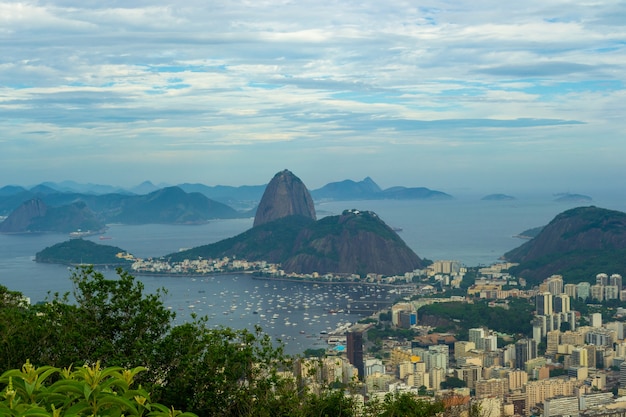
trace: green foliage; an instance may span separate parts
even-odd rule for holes
[[[116,417],[127,416],[191,416],[175,410],[183,409],[201,416],[223,416],[276,417],[405,415],[416,410],[429,410],[412,397],[394,397],[361,409],[341,384],[331,384],[315,394],[300,385],[292,373],[291,359],[259,327],[253,331],[209,327],[206,318],[195,318],[192,322],[172,327],[173,314],[164,307],[161,293],[143,294],[143,285],[126,272],[119,270],[117,279],[108,279],[89,266],[74,271],[71,277],[74,287],[72,303],[68,294],[61,296],[56,293],[48,303],[30,306],[25,303],[21,294],[0,287],[0,367],[6,371],[0,378],[0,415],[54,417],[91,415]]]
[[[459,327],[461,332],[466,332],[469,328],[476,327],[485,326],[498,332],[510,334],[530,334],[532,328],[530,323],[534,306],[523,300],[518,300],[514,299],[509,302],[508,309],[500,307],[490,307],[487,302],[465,303],[461,302],[436,303],[421,307],[418,313],[420,316],[427,315],[440,317],[455,323]]]
[[[356,416],[356,404],[353,397],[346,396],[344,390],[331,390],[323,392],[321,395],[309,395],[305,402],[300,414],[303,417],[349,417]]]
[[[367,333],[367,338],[370,342],[375,343],[384,339],[389,338],[397,338],[403,340],[412,340],[415,335],[414,331],[410,329],[402,329],[387,327],[380,326],[376,326],[369,329]]]
[[[529,261],[525,261],[519,265],[509,269],[509,273],[515,276],[522,276],[528,279],[532,283],[537,283],[542,281],[545,277],[557,273],[567,278],[567,283],[577,283],[585,281],[590,281],[600,271],[623,271],[624,267],[623,259],[626,257],[626,249],[613,249],[599,250],[588,249],[579,251],[572,251],[564,253],[552,253]]]
[[[99,363],[79,368],[73,371],[69,368],[63,369],[47,366],[37,368],[27,362],[19,369],[12,369],[5,372],[0,376],[0,386],[2,390],[0,397],[0,415],[5,416],[32,416],[49,417],[72,416],[116,416],[193,417],[192,413],[182,412],[151,401],[149,393],[140,387],[133,387],[135,376],[146,369],[139,367],[129,370],[117,367],[101,368]]]
[[[446,389],[461,388],[466,387],[466,383],[462,380],[458,378],[450,376],[440,383],[441,387],[439,388]]]
[[[159,350],[158,367],[159,378],[168,381],[167,386],[156,386],[163,401],[176,407],[187,407],[200,415],[215,416],[247,416],[262,415],[280,407],[281,404],[290,403],[289,398],[295,398],[295,381],[291,378],[283,377],[280,371],[291,368],[289,359],[284,356],[281,347],[275,348],[270,338],[257,328],[255,332],[225,328],[213,329],[207,328],[205,319],[176,327],[162,342]]]
[[[226,256],[235,256],[251,260],[265,260],[271,262],[283,262],[292,249],[297,236],[304,227],[315,222],[311,219],[301,216],[289,216],[259,226],[248,230],[234,237],[222,240],[218,242],[167,255],[166,258],[172,261],[181,261],[185,259],[194,259],[199,257],[208,258],[218,258]]]
[[[326,349],[322,348],[318,349],[306,349],[303,353],[303,357],[308,358],[315,357],[320,358],[324,357],[326,353]]]
[[[460,286],[461,290],[464,290],[463,294],[465,294],[467,289],[472,286],[475,282],[476,279],[479,275],[479,268],[477,267],[471,267],[473,268],[468,268],[467,272],[464,275],[461,282]]]
[[[76,304],[68,305],[66,297],[55,296],[52,302],[39,306],[39,314],[52,326],[54,340],[49,341],[57,346],[50,351],[55,351],[58,356],[47,358],[48,364],[66,366],[71,364],[80,365],[93,358],[97,359],[107,366],[120,366],[129,367],[150,363],[157,345],[170,329],[174,314],[165,307],[162,300],[163,289],[153,294],[144,294],[144,286],[127,272],[117,269],[118,279],[107,279],[91,266],[76,268],[71,277],[74,287],[73,294]]]
[[[550,378],[556,377],[564,375],[567,375],[567,370],[563,368],[558,368],[554,367],[550,369],[549,374]]]
[[[402,417],[406,416],[423,417],[428,417],[440,415],[444,410],[443,402],[420,399],[409,393],[391,393],[386,395],[382,401],[371,401],[366,408],[366,415],[384,417]]]
[[[379,315],[379,320],[382,322],[391,322],[392,320],[392,314],[390,310],[386,311],[382,311]]]

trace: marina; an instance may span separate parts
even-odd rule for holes
[[[338,336],[337,332],[345,332],[348,327],[364,317],[391,305],[398,295],[385,288],[365,285],[323,285],[279,281],[275,282],[254,280],[248,275],[222,275],[199,278],[176,278],[177,284],[187,284],[187,291],[174,293],[169,291],[165,298],[166,307],[175,312],[177,324],[192,320],[192,314],[207,317],[209,326],[220,327],[245,328],[252,331],[258,326],[266,333],[285,344],[285,351],[290,354],[297,354],[311,348],[324,348],[339,344],[341,339],[333,336]],[[154,277],[139,277],[149,290],[157,288],[164,278]],[[353,312],[353,303],[360,306]]]

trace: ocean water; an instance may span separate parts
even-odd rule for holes
[[[139,276],[147,291],[152,292],[159,288],[167,288],[164,304],[177,314],[177,323],[189,320],[192,313],[209,317],[209,325],[252,329],[259,324],[264,331],[285,343],[287,352],[297,354],[308,348],[322,347],[326,345],[320,335],[348,322],[353,323],[363,316],[366,310],[375,310],[387,305],[395,296],[380,288],[320,285],[258,280],[244,273],[197,278]],[[420,257],[435,260],[457,260],[468,266],[487,265],[496,262],[506,252],[526,242],[513,236],[529,228],[545,225],[562,211],[582,205],[576,202],[556,203],[551,196],[540,196],[509,201],[481,201],[479,197],[467,196],[445,201],[395,201],[387,200],[320,203],[316,207],[318,217],[339,214],[346,209],[371,210],[392,227],[402,229],[398,234]],[[27,235],[0,235],[0,284],[30,297],[32,302],[42,301],[56,293],[71,292],[70,272],[66,266],[34,263],[34,255],[40,250],[68,239],[66,234],[31,234]],[[147,225],[135,226],[111,225],[105,235],[111,239],[100,241],[98,235],[88,238],[99,243],[117,246],[139,257],[154,257],[231,237],[250,228],[254,219],[216,220],[204,225]],[[597,199],[592,205],[626,212],[626,198],[612,195],[605,199]],[[104,271],[105,275],[113,277],[115,271]]]

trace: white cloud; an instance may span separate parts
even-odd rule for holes
[[[626,153],[620,137],[626,126],[621,111],[625,106],[626,27],[615,22],[626,13],[626,6],[610,2],[529,1],[517,6],[495,1],[473,2],[433,1],[426,7],[400,0],[387,2],[275,1],[174,2],[162,1],[109,1],[44,0],[35,2],[0,1],[0,117],[0,133],[3,148],[0,175],[9,176],[30,157],[43,167],[48,156],[58,169],[60,159],[100,159],[121,165],[133,161],[142,167],[141,179],[172,182],[158,166],[139,159],[170,160],[167,166],[185,165],[186,175],[198,168],[194,181],[202,181],[202,162],[190,163],[207,154],[229,155],[218,164],[242,171],[239,181],[258,177],[251,167],[265,172],[284,168],[291,159],[309,173],[321,164],[337,168],[333,180],[340,180],[350,169],[378,171],[376,157],[416,173],[439,172],[445,163],[447,182],[465,181],[462,158],[512,164],[518,159],[520,167],[534,165],[532,152],[512,154],[515,147],[531,148],[576,177],[581,148],[592,158],[610,161],[605,174],[626,173],[613,155]],[[420,164],[409,164],[411,154],[420,155]],[[52,146],[60,156],[51,158]],[[111,170],[103,169],[104,182]],[[334,163],[325,163],[331,154]]]

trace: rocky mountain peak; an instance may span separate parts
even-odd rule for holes
[[[307,188],[300,179],[288,170],[283,170],[275,175],[267,186],[259,204],[253,225],[255,227],[277,219],[293,215],[303,216],[315,220],[316,218],[315,210],[312,198]]]
[[[34,219],[40,218],[46,215],[48,208],[44,202],[39,197],[25,202],[17,209],[12,212],[0,225],[0,233],[11,233],[28,231],[30,226]]]

